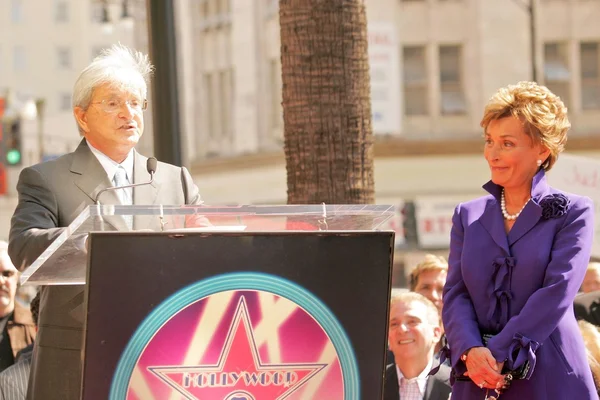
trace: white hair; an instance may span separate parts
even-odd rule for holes
[[[79,107],[85,110],[89,107],[93,94],[94,89],[101,85],[106,84],[139,93],[141,99],[145,99],[147,94],[147,88],[150,82],[150,78],[154,69],[147,55],[129,48],[121,44],[115,44],[109,48],[103,49],[97,57],[81,72],[74,85],[72,101],[73,107]]]

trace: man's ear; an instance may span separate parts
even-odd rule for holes
[[[436,344],[440,341],[442,334],[442,329],[440,326],[436,326],[433,328],[434,336],[434,344]]]
[[[89,129],[87,123],[87,111],[82,108],[77,106],[73,110],[74,116],[79,126],[83,132],[88,133]]]

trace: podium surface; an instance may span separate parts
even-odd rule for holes
[[[242,231],[249,232],[280,231],[312,231],[351,230],[355,231],[376,230],[386,221],[393,216],[393,207],[388,205],[316,205],[244,206],[217,207],[203,206],[139,206],[97,205],[86,207],[55,241],[21,274],[21,284],[40,285],[76,285],[85,284],[87,257],[86,241],[90,231],[132,231],[181,233],[186,232]],[[130,230],[125,223],[124,216],[132,216],[135,225]]]

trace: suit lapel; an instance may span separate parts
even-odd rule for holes
[[[399,400],[399,392],[398,377],[395,364],[387,365],[385,376],[384,391],[384,400]]]
[[[151,184],[133,188],[133,205],[154,205],[156,202],[160,186],[155,179]],[[140,183],[147,182],[150,178],[147,169],[147,158],[134,150],[134,156],[133,183]],[[160,228],[158,221],[153,221],[157,218],[150,218],[147,216],[136,216],[134,218],[134,227],[137,229],[148,229],[159,230]]]
[[[516,220],[515,223],[509,232],[508,237],[509,245],[511,246],[535,226],[541,217],[542,213],[541,211],[541,207],[533,201],[529,201],[529,202]]]
[[[73,175],[73,179],[75,184],[84,194],[90,198],[92,204],[94,204],[100,191],[108,187],[112,187],[105,170],[89,148],[84,138],[74,153],[73,161],[70,170]],[[115,191],[110,190],[102,193],[98,200],[101,205],[121,205],[120,201]],[[124,231],[129,230],[124,220],[119,216],[112,216],[108,215],[103,217],[104,221],[112,226],[113,230]]]
[[[97,197],[100,190],[104,189],[112,185],[108,178],[104,169],[87,145],[84,138],[75,151],[70,171],[73,175],[74,182],[77,187],[95,203]],[[112,191],[101,193],[100,202],[103,204],[120,204],[117,195]]]
[[[510,254],[503,219],[498,202],[495,198],[487,202],[486,208],[479,219],[480,222],[485,229],[490,235],[496,244],[506,252],[504,253]]]
[[[435,400],[441,397],[440,389],[438,383],[438,382],[433,376],[429,376],[431,377],[428,377],[425,389],[425,393],[423,399],[426,400]]]

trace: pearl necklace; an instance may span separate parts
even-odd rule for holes
[[[502,190],[501,199],[501,208],[504,219],[511,221],[516,219],[521,213],[530,200],[531,198],[528,199],[523,206],[517,213],[512,215],[507,212],[506,208],[505,193],[504,189]]]

